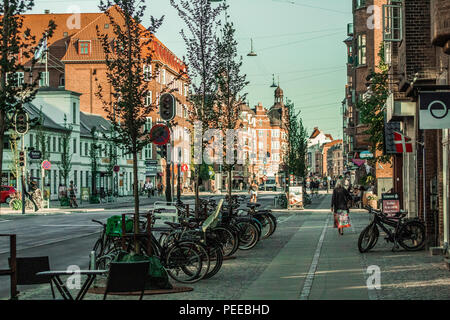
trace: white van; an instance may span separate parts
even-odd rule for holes
[[[268,177],[268,178],[265,182],[265,190],[268,191],[275,191],[277,190],[277,186],[276,181],[274,177]]]

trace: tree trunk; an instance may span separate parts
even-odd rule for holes
[[[4,146],[3,142],[5,130],[5,124],[4,120],[6,116],[3,111],[0,111],[0,184],[3,184],[2,179],[2,174],[3,156]]]
[[[134,232],[135,236],[134,239],[134,243],[135,253],[139,253],[139,244],[136,236],[139,232],[139,201],[138,180],[138,162],[137,153],[135,150],[133,153],[133,184],[134,206]]]
[[[199,187],[199,164],[195,165],[195,172],[194,170],[195,176],[194,178],[195,182],[194,186],[195,190],[195,212],[196,218],[198,218],[200,207]]]
[[[231,200],[232,190],[232,182],[231,184],[232,178],[232,168],[233,167],[229,166],[228,171],[228,182],[229,180],[228,187],[229,205],[229,213],[231,216],[232,212]]]

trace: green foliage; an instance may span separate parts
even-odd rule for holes
[[[67,130],[62,133],[61,143],[60,147],[62,152],[61,153],[61,160],[59,165],[60,172],[63,179],[65,185],[68,185],[67,181],[72,167],[72,155],[73,155],[70,151],[70,146],[71,136],[73,128],[72,125],[67,125],[66,118],[65,116],[64,122],[64,126]]]
[[[39,77],[34,77],[32,82],[26,81],[18,85],[18,72],[33,71],[37,61],[34,57],[35,50],[43,43],[44,35],[47,39],[51,38],[56,27],[54,21],[50,20],[46,29],[43,33],[40,41],[36,41],[36,37],[31,34],[31,29],[23,27],[24,14],[31,10],[34,6],[34,0],[4,0],[0,2],[0,113],[0,141],[2,141],[6,132],[11,129],[13,124],[12,117],[15,112],[23,109],[24,104],[33,100],[37,92]],[[1,175],[3,156],[3,145],[1,142],[0,147],[0,177]]]
[[[303,125],[302,120],[300,116],[300,112],[296,112],[295,107],[293,102],[288,100],[286,104],[286,107],[288,111],[289,118],[287,126],[288,126],[288,147],[286,161],[288,168],[289,174],[293,174],[295,176],[304,178],[306,176],[307,172],[306,156],[307,152],[307,141],[308,137],[307,132]]]
[[[384,107],[390,92],[388,82],[388,67],[384,61],[384,47],[383,44],[380,48],[379,55],[381,61],[378,67],[380,71],[372,71],[369,76],[370,80],[370,87],[368,91],[368,95],[363,99],[359,100],[356,107],[360,112],[360,118],[362,123],[368,125],[368,129],[365,133],[369,135],[370,146],[371,150],[375,157],[374,162],[378,162],[385,163],[390,162],[391,157],[387,155],[376,156],[377,151],[383,151],[384,147]]]
[[[199,178],[203,181],[214,180],[215,176],[215,172],[213,166],[208,165],[204,163],[199,167]],[[210,172],[212,173],[210,176]]]

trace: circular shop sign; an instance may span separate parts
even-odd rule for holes
[[[152,127],[152,128],[150,132],[150,138],[153,143],[157,145],[164,145],[168,143],[170,139],[170,130],[166,125],[162,124],[157,124]]]
[[[46,160],[42,162],[42,168],[45,170],[49,170],[51,169],[51,165],[50,161]]]
[[[432,102],[431,102],[428,107],[428,109],[433,117],[437,119],[442,119],[446,117],[448,115],[449,111],[449,107],[445,106],[447,105],[441,101],[437,100]]]

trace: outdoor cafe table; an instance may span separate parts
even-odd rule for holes
[[[92,284],[98,274],[99,275],[109,272],[106,270],[88,270],[72,271],[66,270],[64,271],[50,271],[40,272],[36,274],[39,275],[46,276],[50,277],[52,282],[53,282],[60,293],[64,300],[82,300]],[[79,275],[86,275],[87,277],[75,299],[73,297],[70,293],[65,283],[61,280],[60,276],[71,276],[76,274]]]

